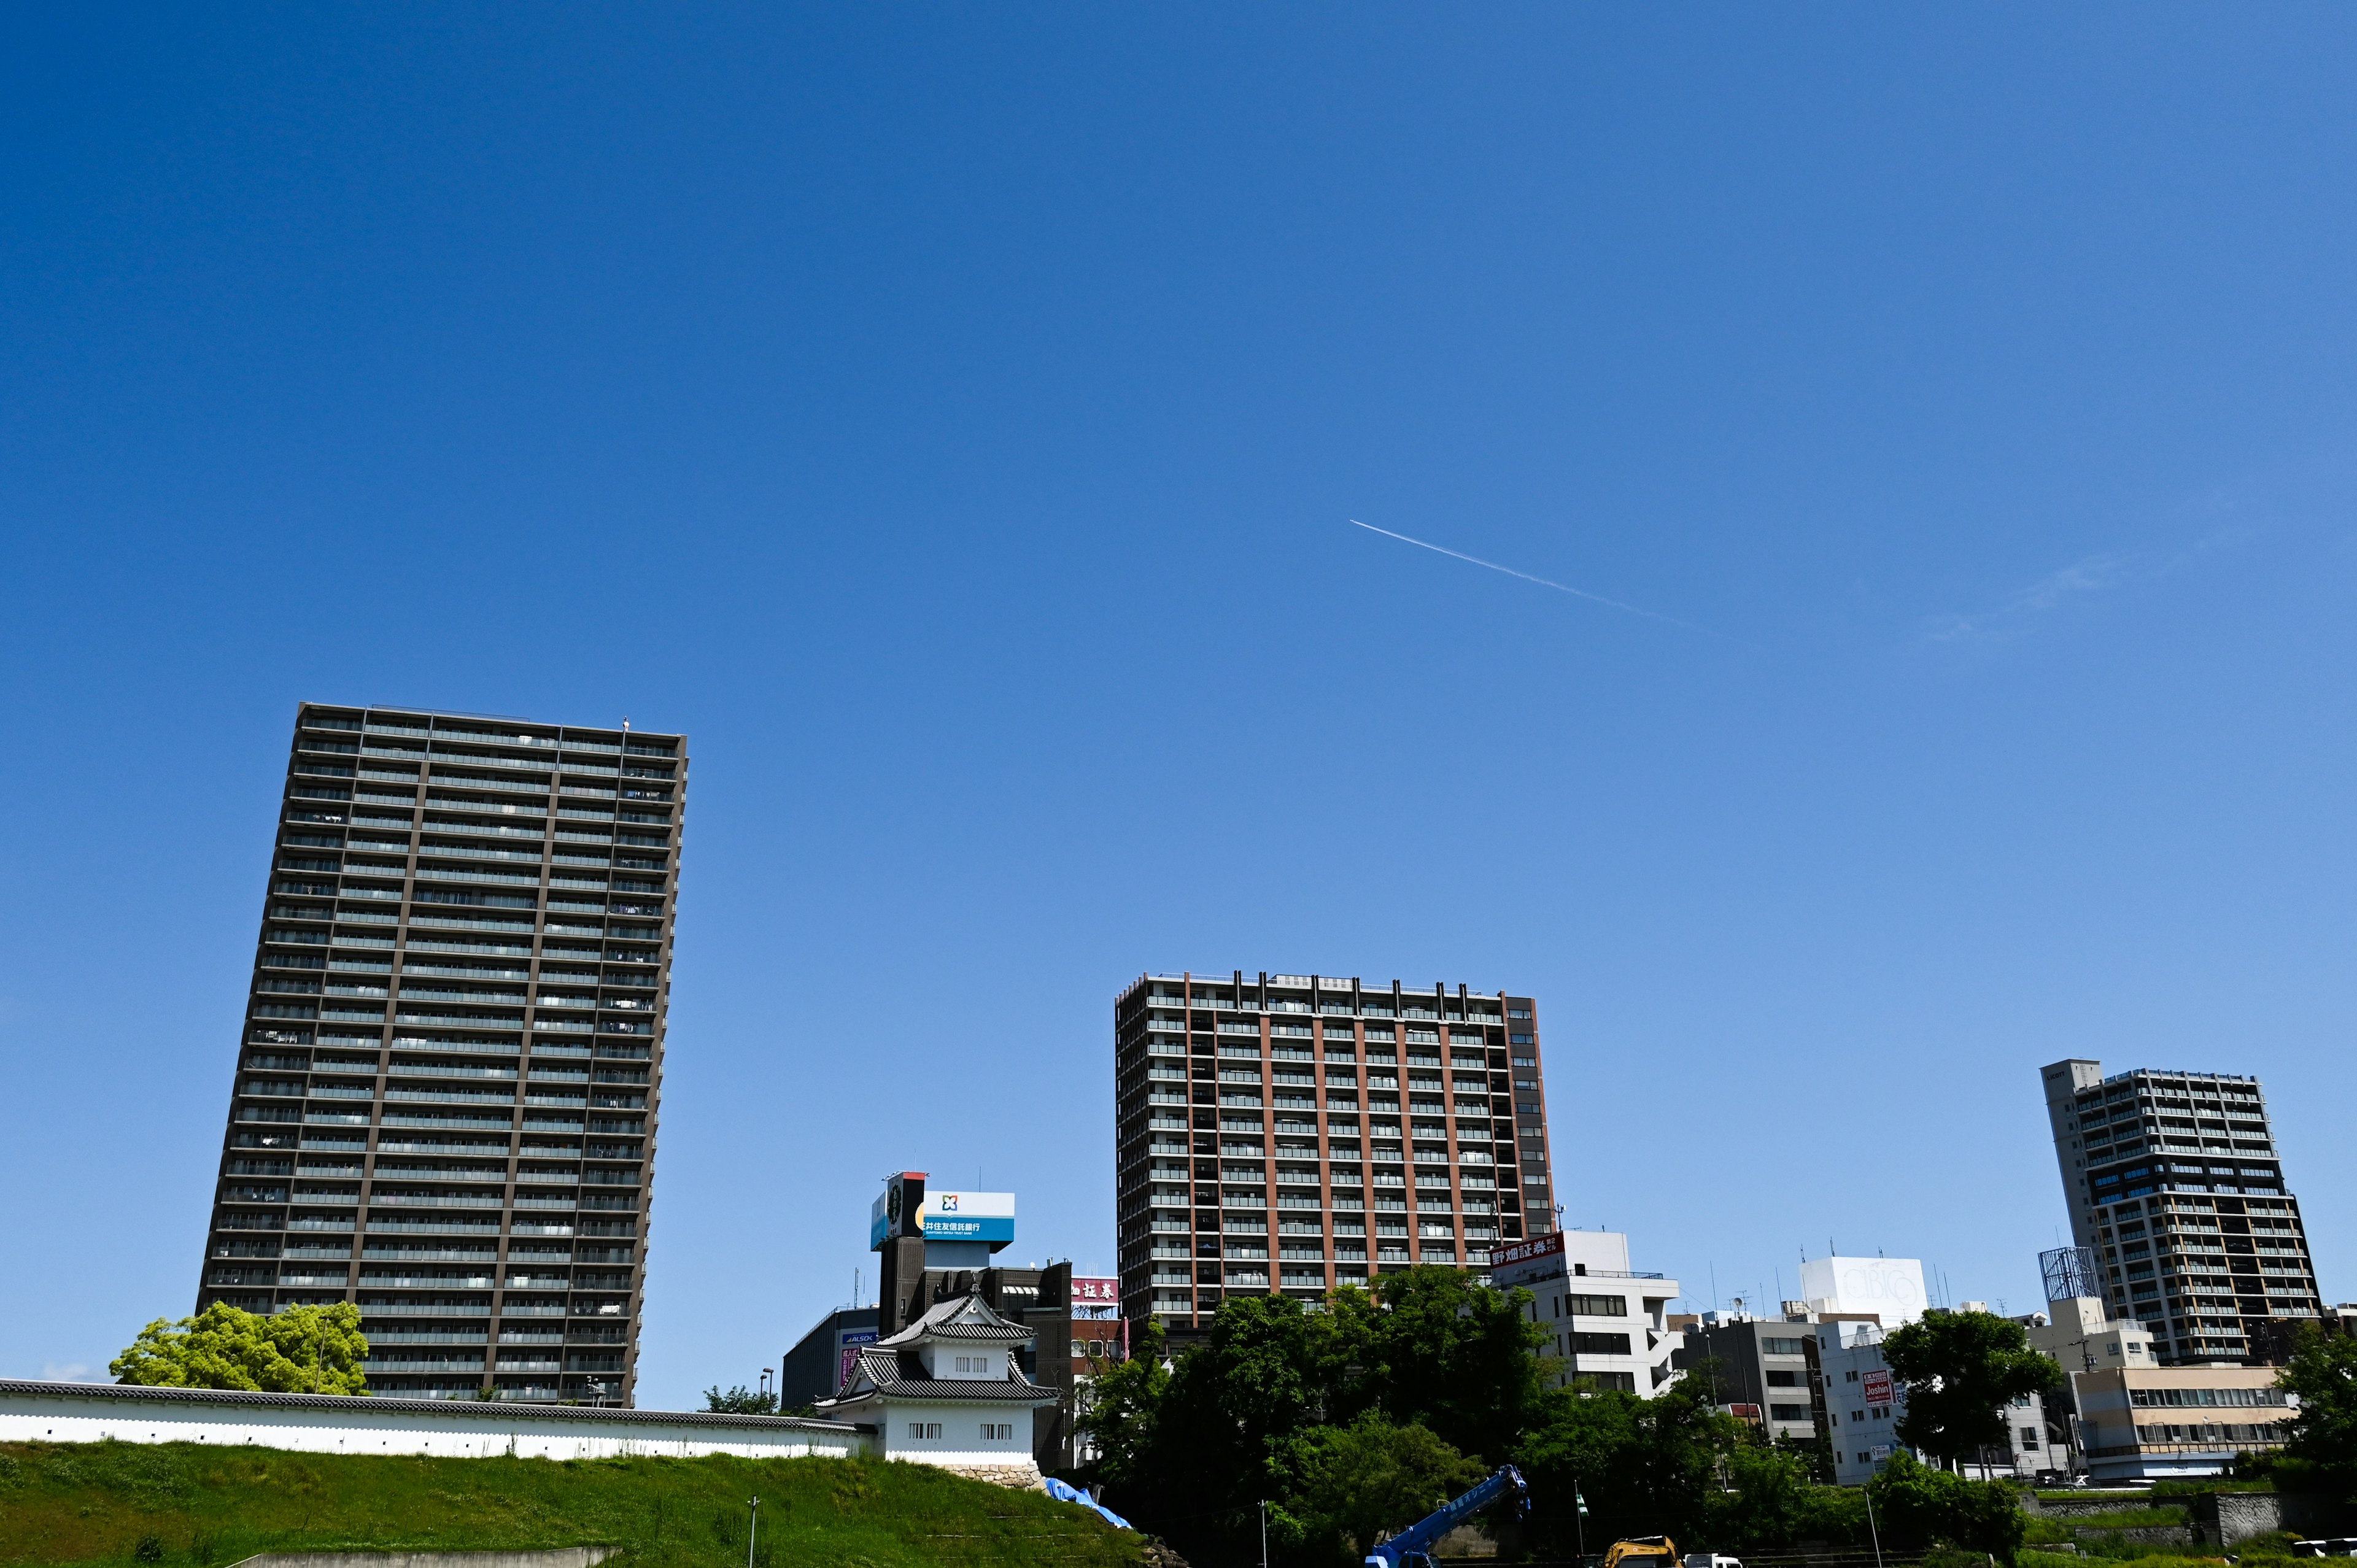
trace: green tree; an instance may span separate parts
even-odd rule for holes
[[[2027,1520],[2011,1489],[2000,1482],[1970,1480],[1960,1475],[1926,1466],[1900,1449],[1867,1485],[1885,1546],[1915,1552],[1943,1544],[1989,1554],[2010,1564],[2027,1532]]]
[[[120,1384],[310,1393],[368,1394],[363,1364],[369,1353],[357,1306],[350,1304],[290,1306],[264,1317],[218,1302],[196,1316],[177,1321],[156,1319],[109,1366]]]
[[[1420,1265],[1378,1278],[1371,1292],[1349,1287],[1333,1294],[1311,1349],[1339,1421],[1376,1409],[1399,1424],[1421,1424],[1462,1453],[1500,1463],[1545,1403],[1534,1348],[1546,1336],[1526,1315],[1530,1293],[1496,1290],[1451,1267]]]
[[[1395,1425],[1371,1410],[1347,1426],[1315,1426],[1293,1437],[1272,1467],[1279,1481],[1281,1520],[1274,1521],[1301,1542],[1303,1557],[1329,1557],[1361,1562],[1378,1539],[1412,1525],[1481,1479],[1487,1470],[1420,1424]]]
[[[2346,1498],[2357,1494],[2357,1337],[2327,1335],[2313,1326],[2302,1331],[2290,1361],[2279,1373],[2276,1385],[2297,1397],[2298,1406],[2289,1418],[2290,1436],[2284,1452],[2287,1458],[2307,1470],[2324,1487]]]
[[[773,1414],[778,1412],[778,1396],[774,1393],[753,1391],[741,1384],[724,1391],[716,1384],[705,1391],[707,1412],[750,1414]]]
[[[1718,1552],[1741,1552],[1786,1548],[1809,1541],[1837,1545],[1864,1544],[1867,1533],[1861,1497],[1855,1491],[1817,1484],[1815,1456],[1801,1448],[1755,1440],[1747,1433],[1722,1465],[1723,1489],[1708,1500],[1705,1534],[1696,1543]]]
[[[1172,1375],[1166,1353],[1167,1334],[1159,1320],[1149,1319],[1127,1359],[1101,1369],[1087,1386],[1076,1425],[1089,1435],[1099,1453],[1098,1472],[1110,1483],[1121,1487],[1151,1484],[1161,1411]]]
[[[1894,1375],[1907,1389],[1907,1411],[1894,1430],[1902,1443],[1952,1465],[1986,1448],[2009,1448],[2007,1412],[2018,1397],[2045,1391],[2061,1380],[2054,1360],[2029,1348],[2023,1326],[1986,1313],[1935,1310],[1892,1332],[1883,1343],[1883,1356]]]
[[[1667,1532],[1684,1547],[1693,1541],[1707,1546],[1707,1528],[1727,1466],[1741,1440],[1741,1423],[1711,1408],[1706,1390],[1686,1376],[1651,1400],[1622,1391],[1546,1391],[1540,1411],[1512,1455],[1533,1488],[1530,1541],[1543,1555],[1571,1557],[1581,1540],[1574,1488],[1587,1499],[1585,1541],[1591,1552],[1620,1537]]]

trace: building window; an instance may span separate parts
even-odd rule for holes
[[[982,1423],[981,1430],[982,1438],[985,1441],[1007,1441],[1013,1438],[1013,1427],[1011,1423]]]
[[[1771,1404],[1770,1408],[1770,1420],[1777,1422],[1789,1422],[1792,1423],[1808,1422],[1813,1419],[1810,1406],[1803,1404]]]
[[[1574,1294],[1564,1297],[1566,1310],[1572,1315],[1595,1316],[1623,1317],[1628,1316],[1626,1297],[1615,1295]]]
[[[2040,1434],[2038,1429],[2033,1427],[2023,1427],[2019,1429],[2020,1445],[2024,1450],[2035,1450],[2040,1447]]]
[[[1627,1334],[1592,1333],[1576,1333],[1570,1336],[1571,1347],[1575,1354],[1631,1355],[1631,1336]]]
[[[938,1440],[942,1434],[942,1425],[938,1423],[910,1423],[909,1435],[913,1440]]]

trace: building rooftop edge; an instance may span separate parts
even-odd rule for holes
[[[620,725],[574,724],[562,721],[522,715],[440,709],[432,706],[403,703],[348,703],[306,699],[298,702],[298,710],[316,708],[393,713],[428,717],[522,724],[539,727],[633,735],[662,739],[685,739],[685,733],[632,727],[626,732]]]
[[[1394,979],[1387,983],[1363,982],[1358,977],[1345,977],[1329,974],[1267,972],[1266,984],[1291,989],[1350,990],[1387,992],[1395,989],[1407,993],[1456,996],[1461,993],[1444,984],[1428,993],[1422,985]],[[1139,985],[1149,982],[1232,984],[1237,972],[1245,975],[1244,984],[1258,986],[1261,971],[1226,971],[1144,973],[1124,986],[1116,995],[1126,996]],[[1461,992],[1465,997],[1496,1001],[1514,993],[1488,992],[1466,987]]]

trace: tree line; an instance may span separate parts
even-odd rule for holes
[[[1531,1487],[1533,1509],[1504,1543],[1510,1551],[1544,1558],[1598,1552],[1620,1537],[1668,1533],[1683,1549],[1735,1553],[1813,1542],[1864,1549],[1878,1529],[1884,1548],[1915,1552],[1941,1543],[2010,1560],[2026,1526],[2007,1487],[1920,1463],[1903,1450],[1865,1491],[1825,1486],[1815,1452],[1766,1441],[1756,1428],[1713,1407],[1706,1369],[1693,1369],[1656,1396],[1551,1387],[1535,1350],[1546,1337],[1529,1313],[1530,1293],[1493,1289],[1452,1268],[1422,1266],[1336,1292],[1317,1308],[1281,1295],[1231,1299],[1219,1309],[1207,1340],[1170,1358],[1159,1325],[1146,1326],[1132,1360],[1098,1369],[1082,1418],[1101,1455],[1082,1478],[1105,1484],[1105,1502],[1189,1556],[1217,1562],[1255,1559],[1265,1518],[1271,1561],[1305,1567],[1358,1562],[1377,1539],[1415,1521],[1502,1463],[1516,1464]],[[2004,1436],[2005,1404],[2058,1376],[2051,1361],[2029,1350],[2019,1326],[1982,1315],[1943,1315],[1886,1341],[1894,1369],[1921,1387],[1902,1438],[1942,1459],[1966,1456]]]

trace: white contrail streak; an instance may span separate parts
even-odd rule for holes
[[[1348,520],[1355,526],[1428,550],[1629,613],[1695,630],[1703,629],[1686,621],[1517,570],[1512,568],[1354,520]]]

